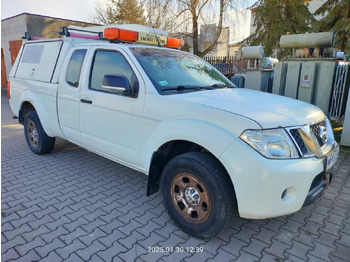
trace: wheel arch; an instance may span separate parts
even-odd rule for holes
[[[20,124],[24,124],[24,121],[26,114],[32,111],[36,111],[36,110],[32,103],[28,101],[23,101],[20,107],[19,112],[18,119]]]
[[[48,107],[47,104],[44,104],[41,97],[39,97],[36,93],[29,90],[26,90],[21,96],[21,102],[18,111],[18,117],[19,123],[24,124],[24,119],[27,113],[31,111],[35,111],[39,118],[42,126],[47,135],[51,137],[62,136],[60,129],[57,122],[56,123],[57,117],[56,105]]]
[[[44,110],[44,106],[39,98],[36,93],[29,90],[27,90],[22,93],[20,101],[21,101],[21,103],[19,109],[19,121],[21,124],[24,123],[24,119],[26,114],[31,111],[36,111],[40,120],[42,125],[46,132],[46,123],[44,122],[47,122],[46,110]]]
[[[163,169],[168,162],[173,158],[181,154],[189,152],[205,152],[212,155],[226,171],[219,159],[220,156],[237,137],[237,136],[230,131],[220,126],[201,119],[187,118],[178,118],[163,122],[153,131],[151,135],[147,138],[144,151],[141,154],[141,165],[144,166],[146,172],[149,176],[148,182],[147,195],[150,195],[158,191],[159,187],[159,180]]]
[[[218,158],[212,153],[204,147],[196,143],[190,141],[182,140],[172,140],[160,146],[156,152],[154,152],[151,162],[148,179],[147,192],[148,196],[158,192],[160,185],[160,180],[163,170],[168,162],[172,159],[176,157],[185,153],[192,152],[200,152],[205,153],[211,156],[217,163],[220,167],[224,173],[228,183],[229,183],[233,191],[232,194],[234,195],[235,207],[237,207],[235,188],[232,180],[225,167]]]

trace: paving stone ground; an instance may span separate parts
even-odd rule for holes
[[[262,220],[233,219],[228,229],[216,237],[206,241],[191,237],[179,230],[171,221],[161,202],[159,194],[146,197],[147,176],[78,147],[62,139],[57,139],[54,151],[48,155],[40,156],[31,153],[25,141],[23,127],[13,120],[6,95],[2,94],[1,178],[2,191],[1,206],[1,261],[8,261],[191,261],[333,261],[350,261],[350,152],[341,151],[340,158],[335,166],[336,174],[330,187],[317,202],[292,215]]]

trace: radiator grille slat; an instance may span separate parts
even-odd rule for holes
[[[310,126],[310,127],[316,138],[320,146],[321,147],[325,145],[326,141],[325,142],[322,138],[322,134],[320,132],[320,128],[324,128],[325,132],[326,130],[326,126],[324,122],[324,121],[321,122]]]
[[[310,153],[301,135],[300,134],[301,130],[304,130],[301,132],[307,132],[310,136],[314,135],[320,148],[327,144],[327,131],[326,129],[327,125],[326,120],[324,120],[316,124],[310,125],[310,129],[303,127],[297,127],[288,129],[288,130],[290,134],[293,138],[299,149],[301,154],[304,156],[309,154]],[[318,145],[314,145],[317,146],[318,148]],[[310,130],[308,131],[305,130]]]
[[[300,134],[298,129],[292,129],[291,128],[290,133],[294,139],[298,146],[300,150],[303,155],[307,154],[307,152],[308,152],[305,144]]]

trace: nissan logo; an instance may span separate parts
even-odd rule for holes
[[[324,145],[326,143],[328,138],[327,131],[325,126],[320,126],[319,129],[319,135]]]

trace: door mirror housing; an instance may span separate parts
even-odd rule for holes
[[[105,75],[103,79],[102,89],[105,91],[113,93],[127,95],[125,96],[131,95],[131,87],[128,78],[127,79],[124,75],[116,74],[114,75]]]

